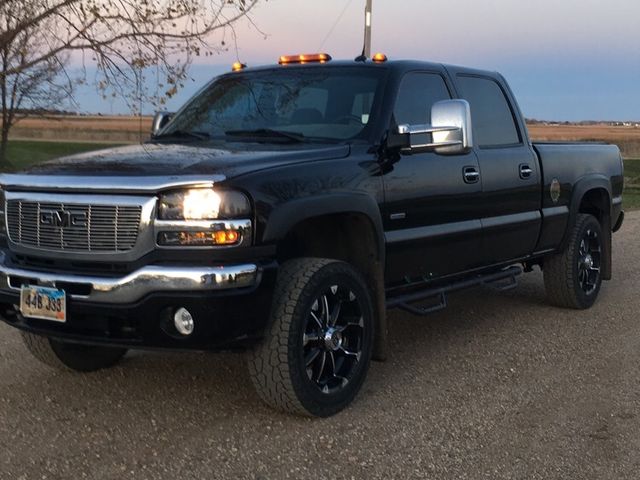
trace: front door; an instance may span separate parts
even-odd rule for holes
[[[482,191],[479,165],[475,153],[455,155],[440,155],[432,152],[422,153],[399,153],[397,158],[385,167],[384,180],[385,202],[383,222],[387,247],[387,265],[386,276],[390,286],[423,280],[429,280],[478,267],[482,264],[481,215],[478,204]],[[411,72],[406,74],[401,81],[395,106],[391,129],[400,124],[429,124],[431,107],[437,101],[452,98],[442,75],[434,72]]]

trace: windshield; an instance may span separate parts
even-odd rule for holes
[[[334,67],[324,66],[320,68],[286,68],[226,75],[212,82],[190,101],[157,137],[206,138],[222,138],[233,141],[322,141],[341,142],[365,137],[375,102],[380,90],[385,70],[356,67]]]

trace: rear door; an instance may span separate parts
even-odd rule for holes
[[[392,283],[431,279],[477,267],[482,262],[480,213],[478,202],[482,194],[481,183],[478,176],[479,166],[474,152],[458,155],[439,155],[433,152],[419,153],[408,153],[398,152],[397,158],[387,159],[384,173],[385,203],[383,221],[387,246],[387,279]],[[404,74],[399,85],[391,128],[401,124],[429,124],[431,107],[437,101],[451,98],[450,91],[442,74],[434,72],[415,71]]]
[[[482,197],[480,201],[483,209],[482,219],[485,265],[521,258],[534,252],[541,226],[541,212],[540,173],[537,159],[519,119],[520,113],[507,88],[500,78],[471,74],[457,73],[457,85],[462,97],[470,103],[475,149],[479,161],[482,178]]]

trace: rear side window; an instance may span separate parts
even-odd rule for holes
[[[481,147],[490,147],[512,145],[521,143],[520,137],[515,122],[512,110],[502,89],[494,80],[480,77],[458,76],[458,83],[462,91],[462,95],[470,104],[476,143]]]
[[[394,110],[395,121],[397,125],[406,124],[413,125],[426,124],[430,124],[431,120],[431,107],[437,101],[450,99],[451,97],[443,78],[437,74],[417,72],[412,72],[405,75],[401,82]]]

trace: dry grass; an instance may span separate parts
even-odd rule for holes
[[[12,139],[32,139],[81,142],[106,143],[137,142],[148,139],[152,119],[148,117],[110,116],[53,116],[41,118],[28,118],[20,120],[12,130]]]
[[[116,116],[51,116],[53,117],[35,118],[29,118],[23,119],[18,123],[17,127],[27,129],[51,129],[55,128],[65,130],[73,130],[81,128],[86,130],[99,131],[105,130],[112,131],[138,131],[141,121],[144,128],[150,128],[151,122],[151,117],[142,117]]]
[[[595,139],[607,141],[608,140],[623,139],[640,141],[640,128],[611,126],[604,124],[599,125],[588,126],[570,125],[529,125],[528,127],[530,134],[534,139],[561,140],[563,139],[572,140]]]
[[[640,158],[640,128],[628,127],[616,127],[603,124],[601,125],[586,126],[566,125],[531,125],[528,127],[531,138],[535,141],[602,141],[615,144],[619,146],[625,158]]]

